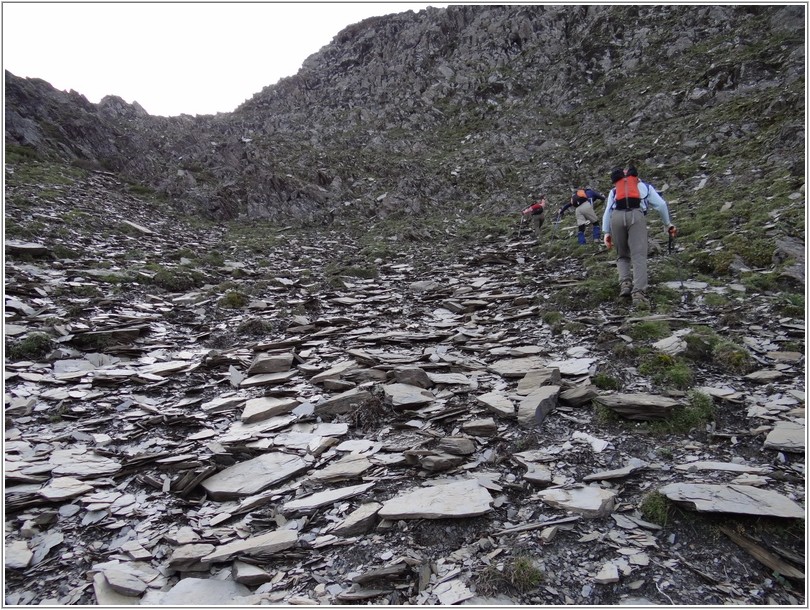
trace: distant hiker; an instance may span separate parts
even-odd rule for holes
[[[585,230],[590,222],[592,226],[593,241],[598,242],[600,238],[600,232],[599,223],[594,210],[594,201],[605,201],[605,196],[589,187],[581,187],[572,194],[570,202],[565,205],[558,213],[557,220],[561,219],[566,210],[572,207],[574,208],[578,232],[577,236],[579,244],[583,245],[586,244]]]
[[[609,249],[615,244],[617,255],[617,264],[620,286],[620,297],[632,297],[633,305],[642,306],[649,305],[646,294],[648,278],[647,270],[648,245],[646,216],[649,206],[656,210],[671,236],[675,236],[677,232],[676,227],[671,223],[667,204],[653,186],[640,180],[636,168],[632,165],[624,169],[617,167],[612,170],[610,177],[614,187],[609,194],[602,220],[605,246]]]
[[[540,237],[540,230],[544,222],[545,206],[546,208],[547,203],[545,195],[541,195],[539,200],[537,202],[521,211],[524,220],[529,219],[531,223],[531,227],[538,241]]]

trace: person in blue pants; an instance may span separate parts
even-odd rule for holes
[[[585,232],[589,222],[592,226],[593,241],[597,243],[600,239],[600,230],[599,223],[594,208],[597,201],[605,201],[605,196],[589,187],[580,187],[573,193],[569,202],[559,210],[557,220],[561,219],[566,210],[572,207],[574,208],[578,232],[577,237],[579,245],[583,245],[587,243]]]

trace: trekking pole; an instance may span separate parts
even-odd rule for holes
[[[675,248],[675,236],[672,232],[668,231],[668,255],[673,256],[676,251]],[[683,295],[684,284],[683,275],[683,270],[679,260],[675,259],[675,265],[678,270],[678,276],[681,286],[681,291]]]

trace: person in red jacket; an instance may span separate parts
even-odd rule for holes
[[[538,241],[540,238],[540,230],[544,222],[544,216],[547,203],[544,193],[537,202],[526,208],[522,212],[524,220],[529,219],[531,223],[531,227]]]

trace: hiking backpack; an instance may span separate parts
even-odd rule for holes
[[[627,175],[615,182],[615,194],[614,198],[617,204],[624,204],[625,208],[639,207],[642,199],[640,193],[639,185],[640,181],[637,176]]]

